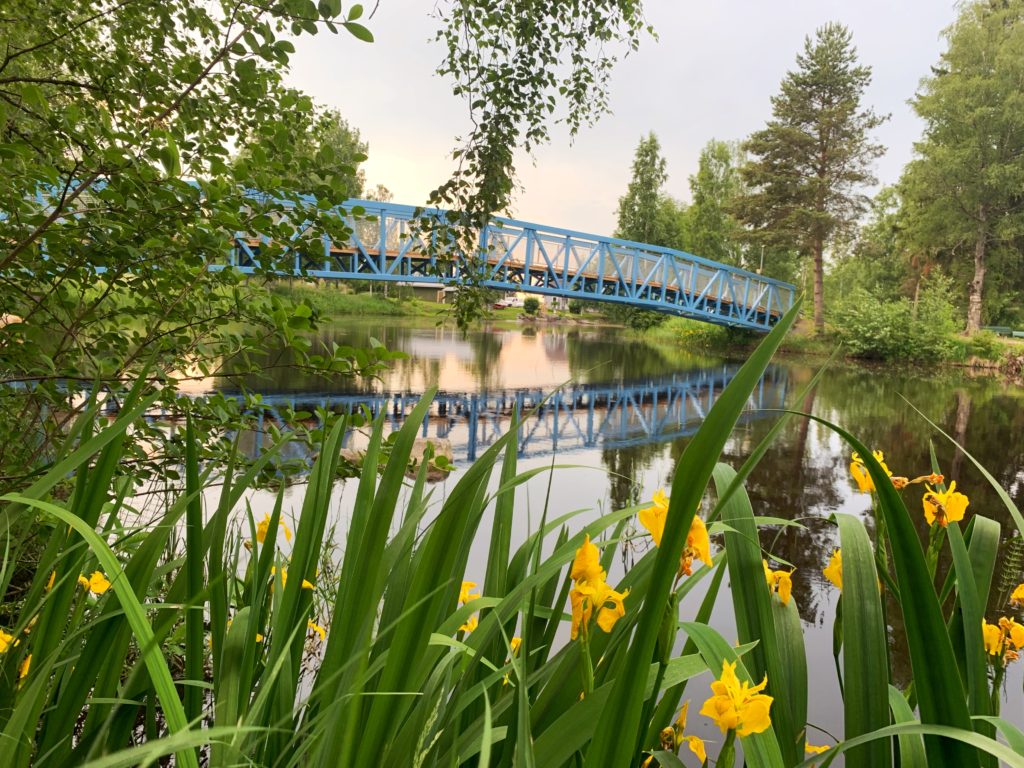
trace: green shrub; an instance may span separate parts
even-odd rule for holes
[[[581,315],[583,308],[583,302],[577,299],[571,299],[568,303],[568,310],[570,314],[577,315]]]
[[[949,286],[945,280],[933,278],[921,291],[916,309],[911,301],[905,298],[893,301],[880,300],[862,288],[857,288],[838,305],[835,315],[835,331],[851,355],[867,359],[927,361],[945,360],[955,356],[956,346],[953,336],[956,330],[955,309],[949,299]]]
[[[998,361],[1002,355],[1003,349],[1003,345],[996,334],[990,331],[983,330],[974,334],[967,339],[966,348],[967,355],[971,357],[975,357],[991,361]]]
[[[537,314],[540,308],[540,300],[533,296],[525,298],[523,306],[524,312],[528,315],[532,316]]]

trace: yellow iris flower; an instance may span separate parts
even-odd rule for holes
[[[28,654],[22,662],[19,668],[19,679],[23,679],[27,677],[29,673],[32,658],[32,654]]]
[[[78,576],[78,583],[86,590],[96,595],[104,594],[110,587],[111,583],[101,571],[94,571],[90,577]]]
[[[14,636],[6,632],[2,629],[0,629],[0,654],[5,653],[15,644]]]
[[[1010,604],[1013,606],[1024,606],[1024,583],[1020,583],[1013,591],[1010,597]]]
[[[315,585],[306,579],[302,579],[302,589],[307,589],[311,590],[315,589]],[[281,575],[282,587],[287,585],[288,572],[286,568],[282,568]],[[272,577],[276,575],[277,567],[272,567],[270,573]]]
[[[477,583],[468,581],[463,581],[461,584],[459,596],[459,603],[464,604],[472,600],[479,598],[480,594],[471,592],[471,590],[477,586]]]
[[[770,591],[778,594],[783,605],[787,605],[790,599],[792,592],[792,581],[791,577],[792,571],[784,571],[780,570],[774,571],[769,568],[767,561],[763,559],[762,562],[767,583]]]
[[[588,533],[585,537],[583,545],[578,549],[572,565],[571,578],[577,582],[584,581],[589,582],[604,581],[606,574],[600,563],[598,548],[591,541]]]
[[[659,546],[663,535],[669,504],[669,499],[662,488],[654,493],[651,506],[640,511],[638,515],[639,521],[650,534],[656,546]]]
[[[946,527],[950,521],[955,522],[963,519],[969,500],[967,496],[956,491],[956,482],[952,480],[947,491],[941,493],[936,491],[930,484],[922,500],[925,518],[929,525],[934,525],[937,521],[940,526]]]
[[[518,653],[522,644],[522,637],[513,637],[510,641],[510,646],[512,655],[518,655]]]
[[[577,550],[570,574],[575,583],[570,595],[572,614],[571,639],[576,639],[582,630],[584,634],[596,609],[598,626],[605,632],[610,632],[616,622],[625,614],[623,601],[628,594],[628,590],[622,593],[617,592],[606,583],[606,571],[600,566],[598,549],[590,540],[587,534],[582,546]]]
[[[691,575],[693,559],[698,559],[711,567],[710,541],[706,525],[700,517],[695,515],[688,533],[685,547],[681,555],[678,575]],[[640,511],[637,519],[650,534],[656,546],[660,546],[664,531],[669,502],[663,490],[659,489],[654,495],[652,506]]]
[[[737,664],[723,661],[723,670],[719,679],[711,683],[711,688],[714,695],[705,701],[699,713],[713,719],[724,733],[733,729],[741,737],[765,731],[771,726],[770,707],[774,698],[761,693],[767,685],[767,677],[759,684],[752,687],[745,681],[741,683],[735,672]]]
[[[830,745],[818,746],[812,745],[809,743],[805,743],[805,754],[821,754],[825,752],[830,749]]]
[[[852,455],[852,461],[849,467],[851,474],[856,482],[861,493],[870,493],[876,490],[874,483],[864,464],[863,460],[856,451]],[[873,456],[879,463],[890,478],[892,474],[884,461],[884,455],[882,451],[873,451]]]
[[[986,653],[999,659],[1004,664],[1017,660],[1019,656],[1018,652],[1024,645],[1024,626],[1012,618],[1001,617],[997,625],[982,621],[983,642]]]
[[[842,591],[842,568],[841,549],[836,548],[827,566],[823,569],[823,573],[826,578],[838,588]]]
[[[474,614],[468,618],[466,622],[459,627],[459,631],[468,633],[473,631],[477,628],[478,624],[478,619],[476,614]]]
[[[578,582],[570,593],[572,612],[571,639],[576,639],[582,630],[584,634],[596,608],[597,611],[597,624],[605,632],[609,634],[617,621],[624,615],[624,600],[629,591],[620,593],[611,588],[605,581],[601,580],[593,582]]]
[[[256,530],[256,540],[261,544],[265,542],[269,529],[271,516],[268,512],[258,524]],[[292,537],[292,530],[287,526],[283,520],[279,520],[279,527],[284,529],[285,536],[287,541],[291,541]]]
[[[308,629],[314,632],[318,635],[321,642],[326,641],[327,634],[325,629],[312,621],[308,619],[307,624]]]

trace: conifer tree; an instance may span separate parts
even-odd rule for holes
[[[738,212],[755,237],[768,244],[792,248],[814,263],[814,321],[817,332],[824,331],[824,252],[834,238],[850,229],[869,201],[858,189],[875,182],[870,164],[885,151],[881,145],[872,142],[869,133],[888,118],[862,106],[862,96],[871,79],[871,68],[858,63],[850,31],[841,24],[829,23],[805,39],[804,49],[797,57],[797,68],[784,77],[778,94],[772,98],[773,115],[764,129],[754,133],[742,147],[751,156],[740,172],[749,189],[737,205]]]

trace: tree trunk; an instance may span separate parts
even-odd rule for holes
[[[983,288],[986,269],[985,260],[988,234],[987,217],[987,209],[982,205],[979,209],[979,220],[974,251],[974,275],[971,285],[968,308],[966,333],[971,334],[980,330],[981,325]]]
[[[812,245],[814,264],[814,322],[816,334],[823,334],[825,329],[823,276],[824,274],[823,261],[824,240],[816,237]]]

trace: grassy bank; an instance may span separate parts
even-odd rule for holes
[[[847,335],[830,330],[818,335],[809,321],[805,319],[797,323],[778,349],[779,356],[794,356],[823,360],[831,356],[839,345],[850,351],[842,357],[851,362],[927,362],[931,365],[966,366],[999,370],[1004,368],[1024,353],[1024,343],[985,332],[969,337],[957,334],[945,335],[926,350],[916,349],[909,343],[883,355],[869,350],[857,351],[849,346]],[[717,326],[685,318],[672,317],[658,326],[639,333],[646,339],[660,343],[674,344],[726,356],[746,357],[759,343],[762,334]]]

